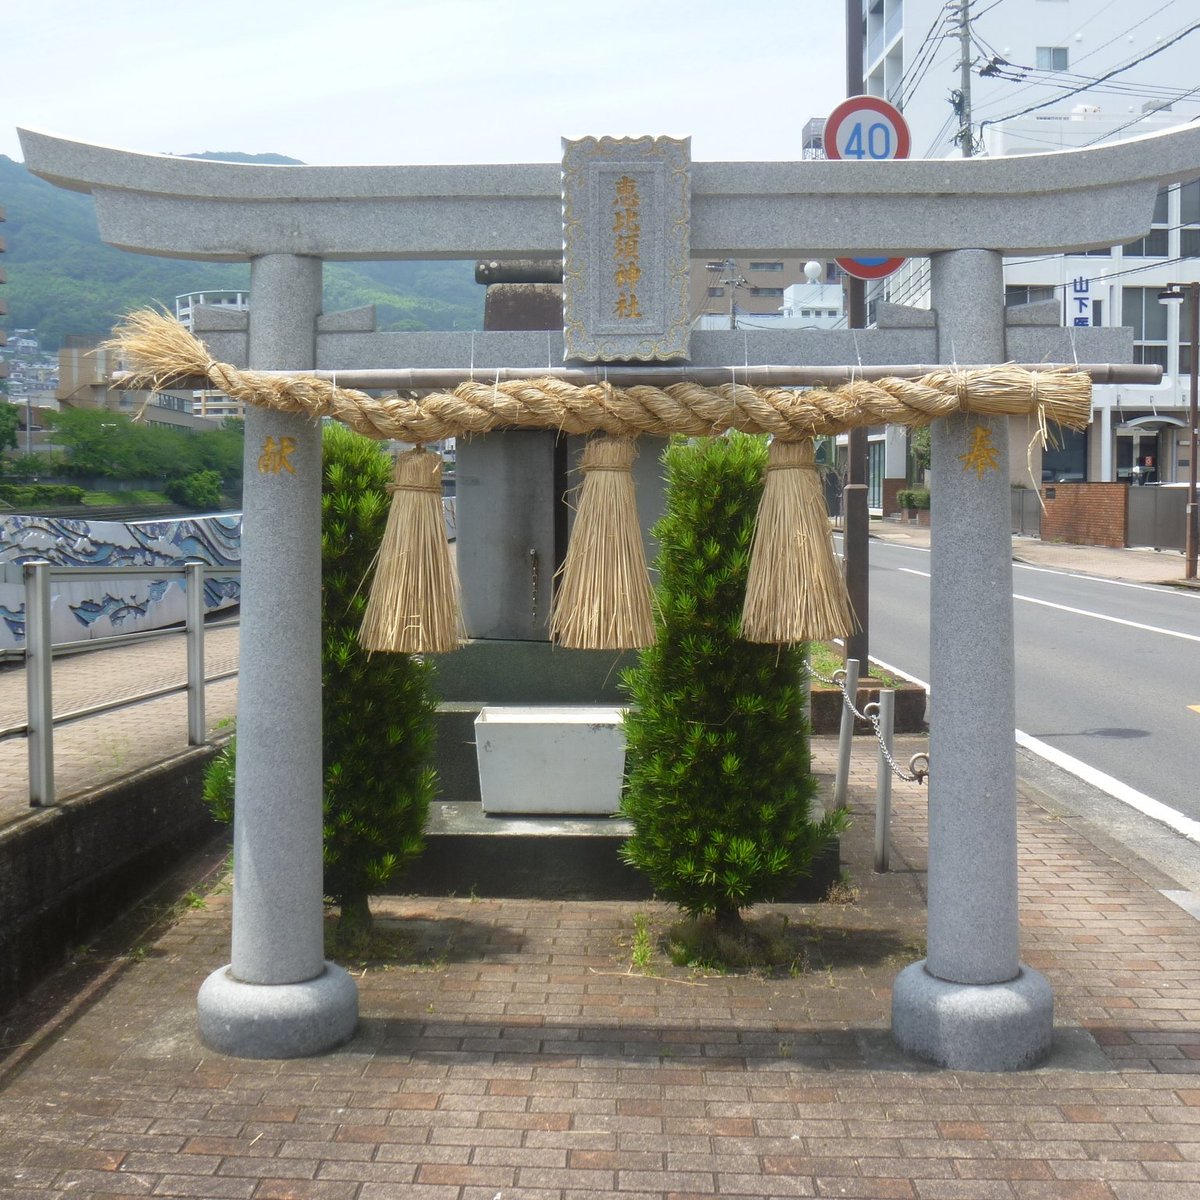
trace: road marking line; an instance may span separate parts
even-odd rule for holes
[[[1200,643],[1200,636],[1146,624],[1061,604],[1014,592],[1014,599],[1023,601],[1076,615],[1080,615],[1137,629],[1142,631],[1160,634]],[[901,566],[897,571],[931,579],[931,573]]]
[[[1200,822],[1188,817],[1122,782],[1022,731],[1016,730],[1016,739],[1018,744],[1136,810],[1178,832],[1192,841],[1200,842]]]
[[[1191,705],[1187,706],[1190,710],[1199,714],[1200,714],[1200,704],[1196,705]]]
[[[1018,729],[1014,731],[1016,743],[1119,801],[1178,832],[1192,841],[1200,842],[1200,822],[1140,792],[1119,780]],[[905,678],[929,692],[929,683],[873,657],[869,660],[892,674]]]
[[[1033,566],[1026,563],[1014,561],[1013,565],[1015,569],[1021,569],[1035,572],[1052,574],[1074,579],[1086,579],[1090,581],[1139,590],[1147,590],[1159,594],[1177,594],[1177,590],[1167,585],[1138,583],[1079,572]]]
[[[1014,599],[1019,600],[1073,614],[1080,615],[1148,632],[1160,634],[1200,643],[1200,636],[1146,624],[1060,604],[1020,594],[1014,593]]]

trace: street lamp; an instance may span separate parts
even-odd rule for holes
[[[1198,393],[1200,382],[1200,282],[1170,283],[1158,295],[1159,302],[1167,305],[1181,303],[1187,290],[1190,307],[1190,343],[1189,456],[1188,490],[1186,502],[1185,579],[1196,580],[1198,551],[1200,544],[1200,525],[1197,502],[1197,461],[1200,444],[1198,440]]]

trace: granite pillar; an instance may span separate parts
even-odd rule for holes
[[[323,960],[323,937],[320,506],[322,457],[320,424],[300,416],[251,407],[246,416],[238,745],[235,812],[232,962],[207,978],[198,997],[200,1034],[210,1048],[241,1057],[299,1057],[332,1048],[351,1036],[357,1023],[357,991],[345,971]],[[316,320],[321,308],[322,265],[320,259],[275,253],[252,260],[248,365],[262,369],[314,367]]]
[[[902,1048],[949,1068],[1005,1071],[1033,1064],[1049,1051],[1054,1001],[1044,977],[1020,963],[1017,880],[1015,707],[1008,433],[1006,419],[959,416],[934,422],[932,433],[931,524],[931,643],[928,958],[903,970],[893,988],[893,1033]],[[991,251],[959,250],[932,256],[933,305],[938,313],[939,361],[962,366],[1004,362],[1003,283],[1000,255]]]

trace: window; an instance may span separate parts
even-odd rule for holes
[[[1036,66],[1039,70],[1052,71],[1067,71],[1069,64],[1068,47],[1058,47],[1038,46],[1036,50]]]
[[[1086,481],[1087,432],[1054,427],[1054,436],[1048,443],[1042,454],[1042,482]]]
[[[782,297],[785,290],[781,287],[753,287],[749,289],[752,296],[763,297]]]
[[[1122,312],[1121,323],[1132,328],[1134,336],[1134,361],[1138,363],[1155,364],[1167,369],[1168,348],[1167,343],[1167,309],[1157,300],[1159,288],[1142,288],[1124,287],[1122,291]]]
[[[1193,180],[1180,185],[1180,224],[1200,224],[1200,180]],[[1155,220],[1157,223],[1157,207]]]
[[[752,271],[761,271],[782,272],[784,264],[780,261],[768,262],[761,262],[751,261],[748,268]]]
[[[1145,237],[1124,245],[1122,249],[1125,256],[1140,257],[1166,257],[1168,253],[1168,229],[1154,229]]]
[[[1054,286],[1022,285],[1010,285],[1005,288],[1005,307],[1043,302],[1055,299],[1055,290]]]
[[[720,286],[707,287],[707,295],[710,297],[723,297],[725,294],[725,288]]]

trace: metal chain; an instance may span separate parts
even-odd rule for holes
[[[929,774],[929,755],[923,752],[913,755],[909,762],[910,773],[904,771],[896,762],[882,734],[878,717],[878,703],[869,702],[863,711],[858,710],[845,685],[847,675],[844,669],[836,670],[832,678],[825,678],[807,662],[805,667],[808,674],[828,685],[837,687],[842,691],[844,705],[859,719],[870,724],[883,755],[894,774],[904,782],[923,783]],[[918,764],[923,762],[923,767]]]

